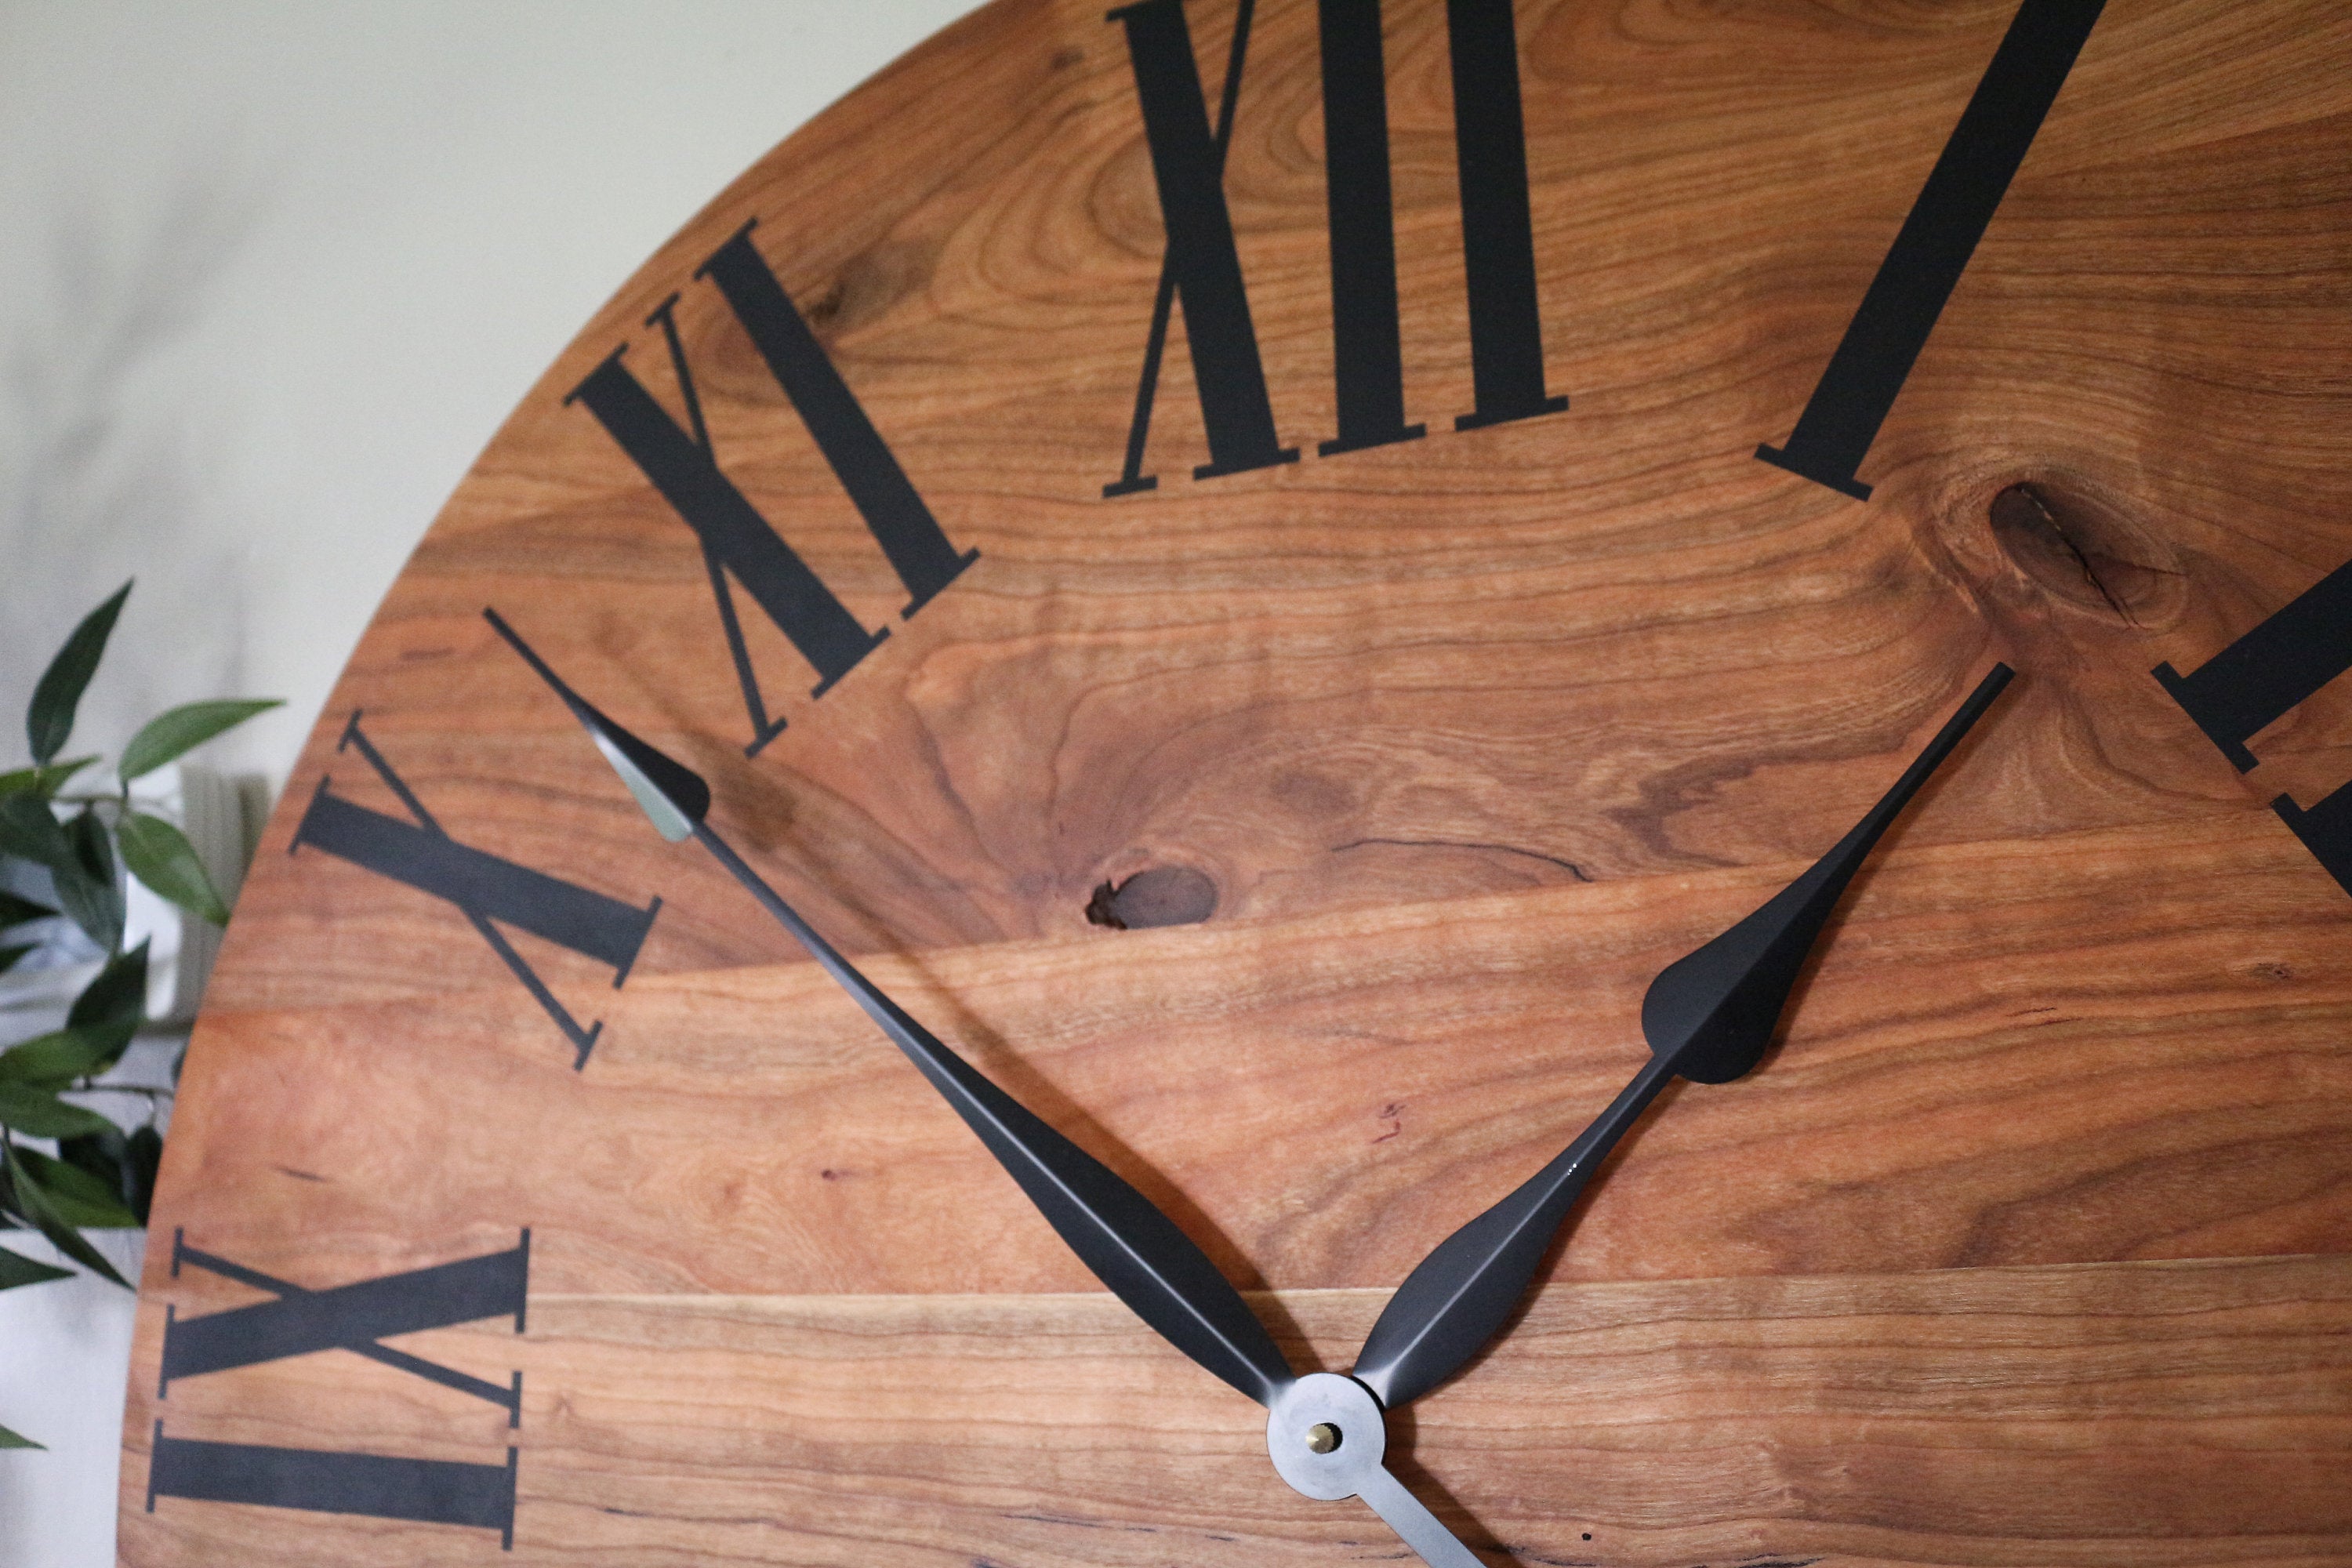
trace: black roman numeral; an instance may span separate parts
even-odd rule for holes
[[[152,1512],[158,1496],[370,1516],[391,1520],[471,1526],[499,1531],[503,1547],[512,1549],[518,1451],[509,1446],[503,1466],[187,1439],[165,1436],[160,1418],[154,1425],[147,1508]]]
[[[520,1425],[521,1373],[504,1387],[383,1345],[387,1337],[510,1314],[522,1332],[527,1301],[530,1234],[525,1229],[517,1248],[325,1289],[311,1290],[185,1245],[184,1233],[175,1233],[172,1273],[190,1264],[274,1295],[273,1300],[183,1321],[168,1313],[159,1395],[167,1396],[173,1379],[239,1368],[324,1350],[346,1350],[499,1405]],[[146,1506],[152,1513],[160,1496],[497,1529],[506,1548],[512,1548],[518,1450],[509,1446],[504,1464],[480,1464],[168,1437],[156,1421]]]
[[[1168,239],[1120,476],[1103,488],[1107,497],[1155,489],[1158,478],[1141,471],[1172,304],[1181,300],[1212,461],[1193,470],[1199,479],[1296,461],[1277,437],[1222,180],[1254,15],[1254,0],[1240,0],[1215,124],[1210,123],[1181,0],[1142,0],[1108,13],[1124,26]],[[1560,411],[1569,401],[1546,390],[1512,0],[1447,0],[1475,408],[1454,421],[1462,430]],[[1338,435],[1317,447],[1323,457],[1417,438],[1425,427],[1405,420],[1380,0],[1319,0]]]
[[[1456,418],[1456,429],[1469,429],[1566,409],[1568,398],[1546,395],[1514,16],[1510,0],[1449,0],[1447,9],[1473,363],[1475,409]]]
[[[1125,28],[1168,238],[1123,476],[1104,488],[1106,496],[1154,488],[1157,479],[1139,472],[1172,297],[1181,300],[1212,461],[1194,469],[1196,479],[1296,462],[1298,449],[1279,446],[1223,188],[1223,174],[1241,80],[1255,0],[1241,0],[1215,129],[1211,128],[1181,0],[1142,0],[1107,14]]]
[[[753,735],[745,754],[755,755],[787,725],[782,716],[772,719],[744,640],[730,581],[730,574],[819,674],[810,695],[819,698],[887,636],[887,628],[868,632],[722,471],[705,423],[696,385],[675,321],[675,294],[646,319],[664,331],[690,425],[682,428],[626,367],[625,345],[609,355],[565,399],[584,405],[698,538]],[[717,287],[793,406],[910,596],[901,615],[909,619],[978,558],[977,550],[957,552],[754,245],[748,222],[696,271]]]
[[[516,1373],[509,1385],[494,1384],[381,1344],[388,1337],[511,1313],[519,1333],[524,1329],[530,1237],[526,1228],[517,1248],[323,1290],[311,1290],[185,1245],[184,1232],[175,1232],[172,1274],[188,1264],[274,1295],[278,1300],[182,1321],[169,1310],[158,1397],[175,1379],[237,1368],[329,1349],[341,1349],[499,1405],[519,1425],[522,1374]]]
[[[1320,0],[1318,15],[1327,168],[1327,200],[1338,436],[1318,445],[1318,455],[1326,456],[1418,438],[1425,426],[1405,421],[1381,0]]]
[[[2151,672],[2194,722],[2242,774],[2257,765],[2247,745],[2252,737],[2352,668],[2352,564],[2347,563],[2230,645],[2189,675],[2182,676],[2167,661]],[[2342,887],[2352,893],[2352,785],[2347,784],[2306,811],[2285,794],[2275,797],[2271,807]]]
[[[1859,500],[1872,492],[1855,475],[2103,8],[2104,0],[2024,0],[1783,447],[1759,447],[1756,457]]]
[[[354,747],[415,819],[415,824],[358,805],[331,794],[331,776],[322,775],[289,851],[310,846],[454,904],[564,1034],[575,1050],[575,1069],[583,1068],[602,1028],[601,1020],[583,1027],[555,996],[495,922],[509,923],[614,968],[614,989],[625,982],[662,903],[657,896],[643,910],[459,843],[448,835],[365,735],[355,710],[337,750]]]

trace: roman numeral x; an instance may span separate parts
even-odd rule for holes
[[[520,1424],[521,1373],[516,1372],[509,1385],[496,1384],[380,1343],[385,1338],[511,1313],[518,1334],[524,1330],[530,1232],[526,1227],[515,1249],[316,1291],[186,1245],[184,1231],[175,1230],[171,1275],[188,1264],[275,1296],[275,1300],[183,1321],[169,1308],[158,1393],[167,1398],[172,1381],[331,1349],[344,1350],[506,1408],[511,1427]]]
[[[583,1027],[494,922],[507,922],[614,967],[615,990],[625,982],[662,903],[657,896],[643,910],[459,843],[447,833],[364,733],[357,710],[348,722],[337,750],[355,749],[416,820],[409,822],[355,805],[331,793],[331,777],[322,775],[289,849],[313,847],[455,905],[574,1047],[576,1069],[583,1068],[602,1028],[601,1020]]]

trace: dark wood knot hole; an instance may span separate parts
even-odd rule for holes
[[[2044,592],[2063,602],[2141,626],[2154,610],[2165,578],[2177,575],[2151,560],[2151,544],[2105,509],[2045,482],[2019,482],[2000,490],[1990,501],[1989,520],[1996,541],[2013,565]]]
[[[1150,868],[1116,883],[1105,881],[1095,889],[1084,911],[1090,923],[1113,929],[1143,929],[1196,923],[1206,920],[1215,911],[1218,889],[1208,876],[1190,867],[1171,865]]]

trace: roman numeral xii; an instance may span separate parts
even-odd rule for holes
[[[1171,311],[1181,306],[1211,458],[1192,471],[1201,479],[1297,461],[1298,450],[1279,444],[1223,178],[1244,68],[1255,0],[1240,0],[1215,119],[1211,121],[1181,0],[1139,0],[1108,13],[1124,29],[1167,236],[1121,474],[1103,488],[1108,497],[1157,488],[1142,467]],[[1405,420],[1381,0],[1318,0],[1338,434],[1318,446],[1325,456],[1416,439],[1425,428]],[[1475,406],[1454,421],[1466,429],[1561,411],[1569,400],[1546,391],[1515,23],[1510,0],[1447,0]]]

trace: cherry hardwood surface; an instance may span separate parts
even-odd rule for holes
[[[2352,1262],[2325,1258],[1568,1286],[1539,1294],[1502,1349],[1417,1406],[1391,1452],[1444,1521],[1497,1561],[1645,1564],[2307,1564],[2352,1563],[2352,1494],[2340,1484],[2352,1431]],[[141,1563],[331,1562],[395,1568],[464,1563],[948,1563],[1297,1564],[1397,1558],[1402,1550],[1359,1501],[1311,1502],[1284,1487],[1265,1461],[1262,1410],[1208,1377],[1102,1294],[752,1297],[547,1294],[534,1300],[526,1334],[497,1323],[410,1337],[410,1348],[496,1379],[523,1370],[522,1424],[371,1363],[308,1356],[254,1370],[241,1389],[199,1380],[175,1386],[166,1409],[133,1379],[128,1473],[141,1469],[152,1417],[233,1440],[313,1446],[360,1426],[402,1452],[462,1459],[520,1446],[517,1546],[509,1557],[481,1533],[331,1515],[141,1508],[127,1474],[126,1550]],[[1256,1298],[1296,1365],[1345,1366],[1386,1291],[1317,1290]],[[162,1313],[143,1311],[138,1356],[152,1363]]]
[[[1598,1183],[1559,1262],[1564,1279],[1884,1271],[1970,1265],[2352,1250],[2352,963],[2336,888],[2308,876],[2300,847],[2264,814],[2163,832],[2137,829],[1890,854],[1853,896],[1781,1045],[1755,1075],[1730,1086],[1678,1085]],[[559,1291],[1030,1291],[1087,1289],[1092,1279],[915,1070],[812,963],[637,978],[600,1004],[607,1033],[583,1074],[520,986],[421,1002],[215,1016],[173,1138],[191,1240],[268,1271],[352,1279],[425,1265],[531,1226],[533,1286]],[[1639,1000],[1655,970],[1788,880],[1785,864],[1677,878],[1675,886],[1571,885],[1313,919],[1115,932],[870,961],[868,973],[942,1037],[1157,1199],[1178,1208],[1234,1278],[1281,1287],[1391,1285],[1440,1239],[1557,1153],[1643,1060]],[[1965,791],[1987,745],[1944,786]]]
[[[1336,421],[1316,6],[1257,6],[1224,178],[1286,465],[1212,479],[1181,309],[1170,330],[1139,494],[1115,496],[1164,240],[1126,44],[1097,0],[999,0],[908,55],[754,166],[630,279],[517,409],[430,530],[342,675],[261,845],[196,1030],[155,1209],[156,1232],[314,1289],[530,1243],[529,1331],[493,1321],[404,1337],[401,1348],[525,1387],[521,1418],[338,1350],[156,1384],[164,1324],[259,1299],[152,1247],[124,1432],[126,1563],[1324,1563],[1403,1550],[1361,1505],[1308,1503],[1271,1475],[1258,1412],[1155,1341],[1085,1273],[915,1072],[698,848],[664,845],[563,708],[481,619],[493,605],[592,701],[709,776],[715,825],[909,1012],[1165,1207],[1281,1325],[1296,1363],[1342,1369],[1388,1291],[1428,1248],[1552,1156],[1643,1060],[1639,1004],[1652,975],[1780,889],[1853,823],[1996,658],[2021,675],[1858,879],[1762,1068],[1732,1086],[1673,1088],[1594,1183],[1504,1345],[1396,1422],[1412,1485],[1496,1564],[2352,1564],[2352,899],[2268,808],[2352,781],[2352,682],[2340,679],[2260,735],[2241,777],[2148,672],[2195,669],[2352,556],[2352,12],[2335,0],[2111,0],[1863,465],[1864,503],[1754,458],[1789,431],[2016,8],[2014,0],[1520,0],[1517,13],[1547,378],[1566,413],[1457,432],[1473,402],[1444,6],[1387,0],[1384,44],[1410,443],[1321,458]],[[743,634],[781,734],[756,754],[698,539],[571,393],[614,352],[682,426],[688,407],[654,316],[670,298],[719,466],[881,643],[830,690],[746,598]],[[628,973],[524,932],[515,951],[598,1038],[585,1063],[457,909],[294,838],[315,792],[405,816],[346,731],[366,740],[457,841],[657,913]],[[702,263],[750,221],[754,242],[971,569],[919,613]],[[519,1447],[513,1556],[488,1531],[174,1499],[145,1507],[154,1423],[183,1437],[478,1461]],[[1087,920],[1100,889],[1166,867],[1213,895],[1200,924],[1118,931]],[[1185,7],[1213,109],[1235,25],[1230,0]]]
[[[2284,767],[2318,795],[2352,767],[2327,712],[2290,718],[2242,784],[2147,674],[2161,659],[2188,670],[2352,554],[2345,363],[2352,362],[2352,178],[2344,168],[2352,20],[2336,5],[2138,0],[2102,20],[1872,453],[1866,506],[1752,459],[1787,430],[2011,7],[1526,5],[1520,22],[1550,379],[1574,399],[1567,414],[1458,434],[1442,426],[1469,404],[1441,8],[1395,4],[1389,48],[1409,401],[1426,439],[1202,482],[1186,477],[1203,451],[1178,312],[1150,436],[1157,491],[1111,500],[1160,247],[1123,45],[1093,6],[992,6],[917,52],[759,166],[646,266],[526,400],[425,541],[349,668],[294,778],[397,809],[337,737],[352,710],[458,838],[663,910],[642,973],[789,957],[782,933],[743,918],[722,874],[646,835],[569,717],[478,618],[494,604],[594,701],[712,775],[728,818],[777,847],[780,884],[853,951],[950,947],[1078,930],[1093,887],[1154,862],[1207,872],[1223,920],[1812,857],[1876,795],[1927,726],[1997,656],[2029,678],[1997,724],[2000,763],[1906,829],[1908,842],[2195,818],[2270,800]],[[685,418],[650,310],[671,293],[723,467],[885,644],[821,701],[784,641],[747,606],[746,634],[788,731],[754,759],[697,540],[568,392],[614,349]],[[1267,4],[1258,19],[1228,177],[1283,440],[1308,444],[1332,430],[1312,7]],[[354,866],[282,860],[294,811],[275,822],[212,994],[220,1011],[430,994],[504,973],[465,921]],[[831,473],[698,265],[751,216],[757,238],[953,542],[982,558],[916,619]],[[2020,480],[2047,486],[2101,561],[2125,614],[1995,539],[1988,503]],[[1196,42],[1214,83],[1228,11],[1196,4]]]

